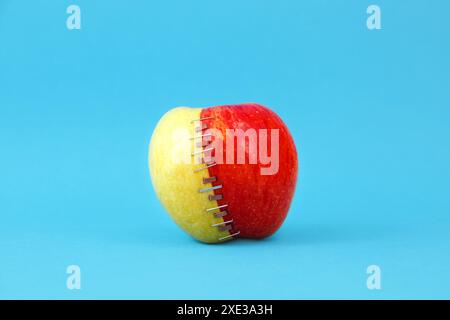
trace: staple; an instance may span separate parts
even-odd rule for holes
[[[209,195],[208,197],[209,201],[216,201],[221,200],[223,199],[223,195],[221,194],[217,194],[219,195]]]
[[[209,165],[214,163],[214,160],[208,155],[198,155],[196,162],[196,163],[200,164],[204,164]]]
[[[200,163],[210,165],[210,164],[214,164],[214,160],[210,160],[214,157],[209,157],[209,156],[207,157],[200,157],[198,158]]]
[[[196,128],[195,130],[196,132],[200,132],[208,128],[207,124],[203,123],[202,125],[201,123],[201,126]]]
[[[210,144],[210,142],[206,140],[200,140],[202,141],[198,141],[197,140],[196,145],[197,148],[206,147]]]
[[[203,180],[203,184],[206,184],[214,182],[217,180],[215,176],[211,176],[213,177],[204,177]]]
[[[236,232],[232,234],[228,235],[224,237],[219,238],[218,240],[221,241],[227,240],[234,237],[239,235],[240,233],[240,231],[239,231],[237,232]]]
[[[213,224],[210,226],[215,227],[223,225],[229,224],[233,222],[233,220],[227,220],[229,221],[224,221],[219,223]]]
[[[199,192],[202,193],[203,193],[215,190],[222,188],[222,185],[219,185],[215,186],[202,189],[199,189]]]
[[[214,150],[214,148],[212,147],[210,148],[208,148],[196,151],[190,154],[192,155],[192,156],[200,154],[204,152],[206,152]]]
[[[216,218],[220,218],[225,216],[229,213],[225,210],[224,211],[220,211],[214,214],[214,215]]]
[[[190,140],[193,140],[201,138],[208,137],[212,136],[212,133],[205,133],[207,134],[198,135],[190,138]]]
[[[216,165],[216,163],[212,163],[204,167],[198,168],[200,169],[195,169],[194,172],[199,172],[207,169],[211,167]]]
[[[200,121],[212,119],[215,117],[211,116],[210,117],[206,117],[198,119],[195,119],[190,122],[193,123]]]
[[[216,206],[218,207],[207,208],[206,211],[209,212],[214,211],[214,210],[223,208],[228,207],[228,204],[223,204],[225,205]]]
[[[220,225],[222,226],[218,226],[219,231],[223,232],[228,231],[229,231],[233,228],[232,227],[231,225]]]

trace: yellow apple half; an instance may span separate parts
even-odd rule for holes
[[[186,150],[194,150],[195,141],[191,139],[195,130],[196,120],[200,118],[201,108],[178,107],[169,111],[161,118],[152,135],[149,150],[149,166],[153,186],[159,199],[176,224],[189,234],[198,240],[208,243],[221,242],[231,234],[227,231],[222,231],[214,225],[224,222],[223,218],[217,218],[206,210],[218,206],[218,202],[209,200],[209,195],[214,195],[213,191],[201,193],[200,189],[211,187],[211,184],[204,184],[203,179],[209,177],[208,170],[198,170],[207,168],[205,164],[200,164],[193,161],[173,161],[186,158]]]

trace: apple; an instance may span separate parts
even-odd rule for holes
[[[198,108],[178,107],[167,112],[159,121],[152,135],[149,147],[149,165],[152,184],[160,201],[176,223],[184,230],[198,240],[208,243],[215,243],[238,238],[263,238],[271,235],[279,229],[286,217],[294,194],[298,172],[297,151],[292,137],[287,127],[278,115],[266,107],[253,103]]]

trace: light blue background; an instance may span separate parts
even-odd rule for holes
[[[253,0],[105,1],[36,1],[0,0],[0,298],[288,298],[450,298],[450,16],[449,1],[295,1]],[[151,187],[147,164],[147,147],[154,125],[167,110],[178,105],[204,106],[255,101],[273,108],[289,125],[300,152],[300,177],[296,195],[286,222],[276,235],[263,241],[238,241],[218,246],[199,244],[180,231],[164,212]],[[382,31],[369,31],[366,27],[366,7],[374,2],[382,8]],[[382,291],[371,291],[366,288],[366,267],[374,263],[382,268]],[[82,30],[69,31],[66,27],[66,7],[74,2],[82,9]],[[66,266],[76,264],[82,268],[82,290],[73,292],[66,288]]]

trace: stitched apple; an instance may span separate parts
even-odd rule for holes
[[[171,110],[164,115],[157,125],[152,136],[149,148],[149,165],[153,186],[160,201],[176,223],[184,230],[199,241],[210,243],[221,242],[237,238],[262,238],[272,235],[282,224],[286,217],[294,194],[298,171],[298,164],[296,148],[290,132],[279,116],[269,109],[259,104],[245,103],[246,104],[217,106],[202,108],[179,107]]]

